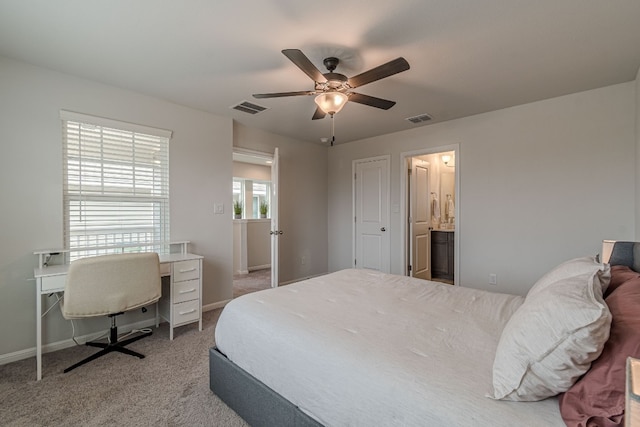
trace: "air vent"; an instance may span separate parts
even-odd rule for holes
[[[253,115],[261,112],[267,109],[267,107],[265,107],[246,101],[242,101],[242,102],[238,104],[231,107],[229,108],[233,109],[247,113]]]
[[[410,122],[416,124],[429,121],[433,119],[432,118],[431,116],[427,114],[423,114],[415,116],[411,117],[405,119]]]

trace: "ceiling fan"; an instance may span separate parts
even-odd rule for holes
[[[329,72],[323,74],[299,49],[286,49],[281,52],[314,81],[314,90],[274,93],[254,94],[254,98],[270,98],[296,96],[318,95],[315,100],[317,107],[312,119],[322,119],[328,114],[332,117],[349,101],[387,110],[396,104],[392,101],[351,91],[351,90],[407,70],[411,67],[407,61],[401,57],[369,70],[350,78],[342,74],[334,72],[339,63],[339,59],[335,57],[325,58],[323,62]]]

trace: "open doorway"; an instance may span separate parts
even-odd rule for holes
[[[459,146],[454,145],[405,153],[401,154],[402,168],[402,177],[401,181],[403,200],[401,207],[402,222],[401,233],[403,237],[402,249],[405,268],[404,275],[451,284],[457,284],[459,277],[459,243],[460,239],[459,208]]]
[[[278,255],[277,242],[274,246],[273,240],[278,236],[273,230],[277,230],[278,196],[277,192],[278,162],[278,150],[271,154],[236,148],[233,153],[233,248],[233,273],[233,298],[247,293],[278,286]]]

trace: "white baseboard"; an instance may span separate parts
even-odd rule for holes
[[[271,264],[264,264],[266,265],[262,265],[256,266],[248,267],[248,271],[250,272],[260,270],[266,269],[270,269],[271,268]]]
[[[235,274],[241,275],[244,274],[248,274],[249,272],[249,270],[236,270]]]
[[[10,353],[0,355],[0,365],[6,364],[36,356],[36,346]],[[119,333],[126,333],[136,329],[140,329],[155,326],[155,317],[141,321],[125,325],[118,325],[118,329]],[[43,354],[72,347],[76,345],[72,338],[52,343],[44,344],[42,348]],[[92,341],[109,333],[108,329],[101,331],[76,337],[76,341],[82,344],[88,341]],[[231,299],[206,305],[202,307],[202,311],[204,312],[224,307]]]
[[[227,299],[229,300],[225,300],[210,304],[206,305],[203,305],[202,310],[204,312],[213,310],[224,307],[225,305],[231,301],[231,299]]]
[[[34,347],[6,354],[0,355],[0,365],[6,364],[36,356],[36,347]],[[118,325],[118,329],[119,333],[125,333],[136,329],[140,329],[155,326],[155,318],[153,318],[125,325]],[[64,340],[43,345],[42,350],[43,354],[75,346],[77,344],[71,339]],[[106,330],[77,337],[75,338],[79,343],[83,344],[88,341],[92,341],[109,333],[109,329]]]
[[[319,273],[321,274],[312,275],[300,278],[285,282],[281,282],[279,285],[281,286],[290,284],[313,278],[316,277],[322,276],[328,273]]]

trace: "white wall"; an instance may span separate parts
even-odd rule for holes
[[[279,175],[280,192],[279,197],[279,228],[284,232],[279,241],[280,275],[279,280],[283,283],[327,272],[327,147],[273,134],[234,123],[234,146],[272,154],[277,146],[280,154]],[[304,256],[306,264],[301,264]]]
[[[0,213],[0,355],[35,347],[35,283],[31,281],[37,260],[32,253],[37,249],[62,247],[62,153],[60,109],[68,110],[172,130],[173,136],[170,145],[171,238],[175,240],[191,240],[191,251],[204,255],[204,305],[232,298],[232,219],[229,211],[224,215],[213,215],[214,202],[223,203],[231,210],[232,148],[232,121],[142,95],[40,68],[0,57],[0,196],[2,207]],[[68,339],[71,335],[69,323],[63,320],[57,309],[45,318],[45,343]],[[108,328],[108,320],[81,323],[79,334]],[[140,317],[139,312],[121,320],[121,325]]]
[[[458,143],[461,149],[455,165],[460,169],[460,192],[457,196],[460,212],[456,228],[460,236],[460,283],[465,286],[524,295],[543,273],[564,260],[598,253],[603,239],[633,239],[635,235],[635,145],[635,82],[631,82],[547,100],[336,146],[329,150],[329,270],[333,271],[351,266],[352,237],[351,167],[354,159],[391,154],[391,205],[401,203],[400,184],[400,153]],[[390,227],[391,237],[391,272],[402,273],[400,222],[399,213],[392,213]],[[487,285],[489,273],[497,274],[498,286]]]

